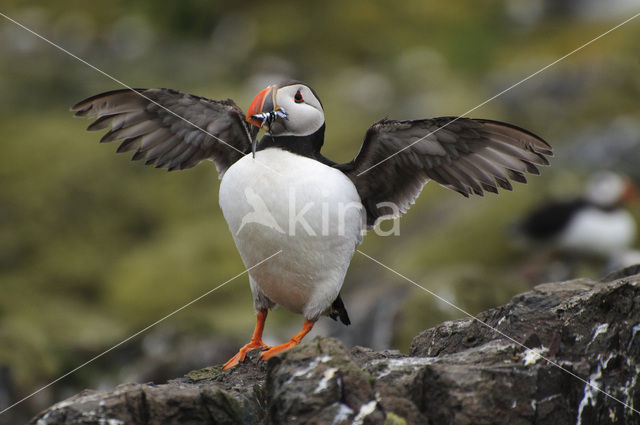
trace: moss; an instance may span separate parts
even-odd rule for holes
[[[388,412],[385,419],[384,425],[406,425],[407,423],[405,419],[399,416],[392,412]]]
[[[211,366],[205,368],[188,372],[184,377],[188,379],[193,383],[206,380],[216,380],[222,373],[222,366]]]

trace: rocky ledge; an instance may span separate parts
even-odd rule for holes
[[[554,424],[603,424],[640,423],[640,334],[640,275],[618,274],[607,282],[575,281],[542,285],[515,297],[507,304],[479,314],[476,318],[451,321],[424,331],[414,338],[409,355],[393,351],[376,352],[359,346],[348,351],[338,340],[318,337],[264,363],[256,361],[255,351],[241,367],[223,372],[219,366],[202,369],[165,384],[126,384],[109,391],[86,391],[54,405],[32,420],[36,425],[89,424],[103,425],[168,424]]]

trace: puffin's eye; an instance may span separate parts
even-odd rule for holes
[[[303,102],[303,98],[301,93],[300,90],[298,90],[295,95],[294,98],[295,103],[301,103]]]

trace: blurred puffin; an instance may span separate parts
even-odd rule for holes
[[[352,161],[338,165],[320,153],[324,141],[325,121],[322,103],[313,88],[296,81],[288,81],[265,88],[253,100],[246,115],[232,100],[217,101],[168,89],[116,90],[91,97],[71,107],[76,116],[97,118],[87,130],[109,129],[100,142],[122,140],[117,152],[135,151],[132,159],[171,170],[190,168],[205,160],[213,161],[221,179],[219,203],[247,269],[258,322],[250,342],[225,364],[225,370],[243,361],[249,350],[262,349],[261,358],[265,360],[299,343],[322,314],[351,323],[339,294],[347,269],[364,230],[373,226],[377,219],[398,216],[409,208],[427,181],[432,180],[465,196],[513,188],[509,180],[526,183],[525,173],[539,174],[538,165],[547,165],[553,150],[543,139],[516,126],[491,120],[449,117],[404,121],[382,119],[367,129],[360,151]],[[261,341],[268,310],[279,304],[305,317],[303,329],[285,344],[268,347]],[[256,135],[262,128],[266,132],[259,142]],[[276,252],[280,253],[254,267]]]
[[[634,199],[636,195],[635,185],[629,179],[609,171],[602,171],[593,175],[587,183],[584,197],[574,199],[553,201],[540,206],[527,215],[518,226],[517,231],[529,241],[548,244],[554,249],[563,253],[584,256],[589,256],[612,260],[617,256],[627,252],[635,240],[636,234],[636,224],[630,213],[624,208],[624,204]]]

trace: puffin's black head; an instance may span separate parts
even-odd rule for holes
[[[255,126],[265,129],[267,133],[273,136],[304,136],[312,134],[319,130],[324,124],[325,120],[322,105],[317,95],[309,86],[297,81],[288,81],[276,85],[272,85],[264,89],[254,98],[247,112],[246,120]]]

